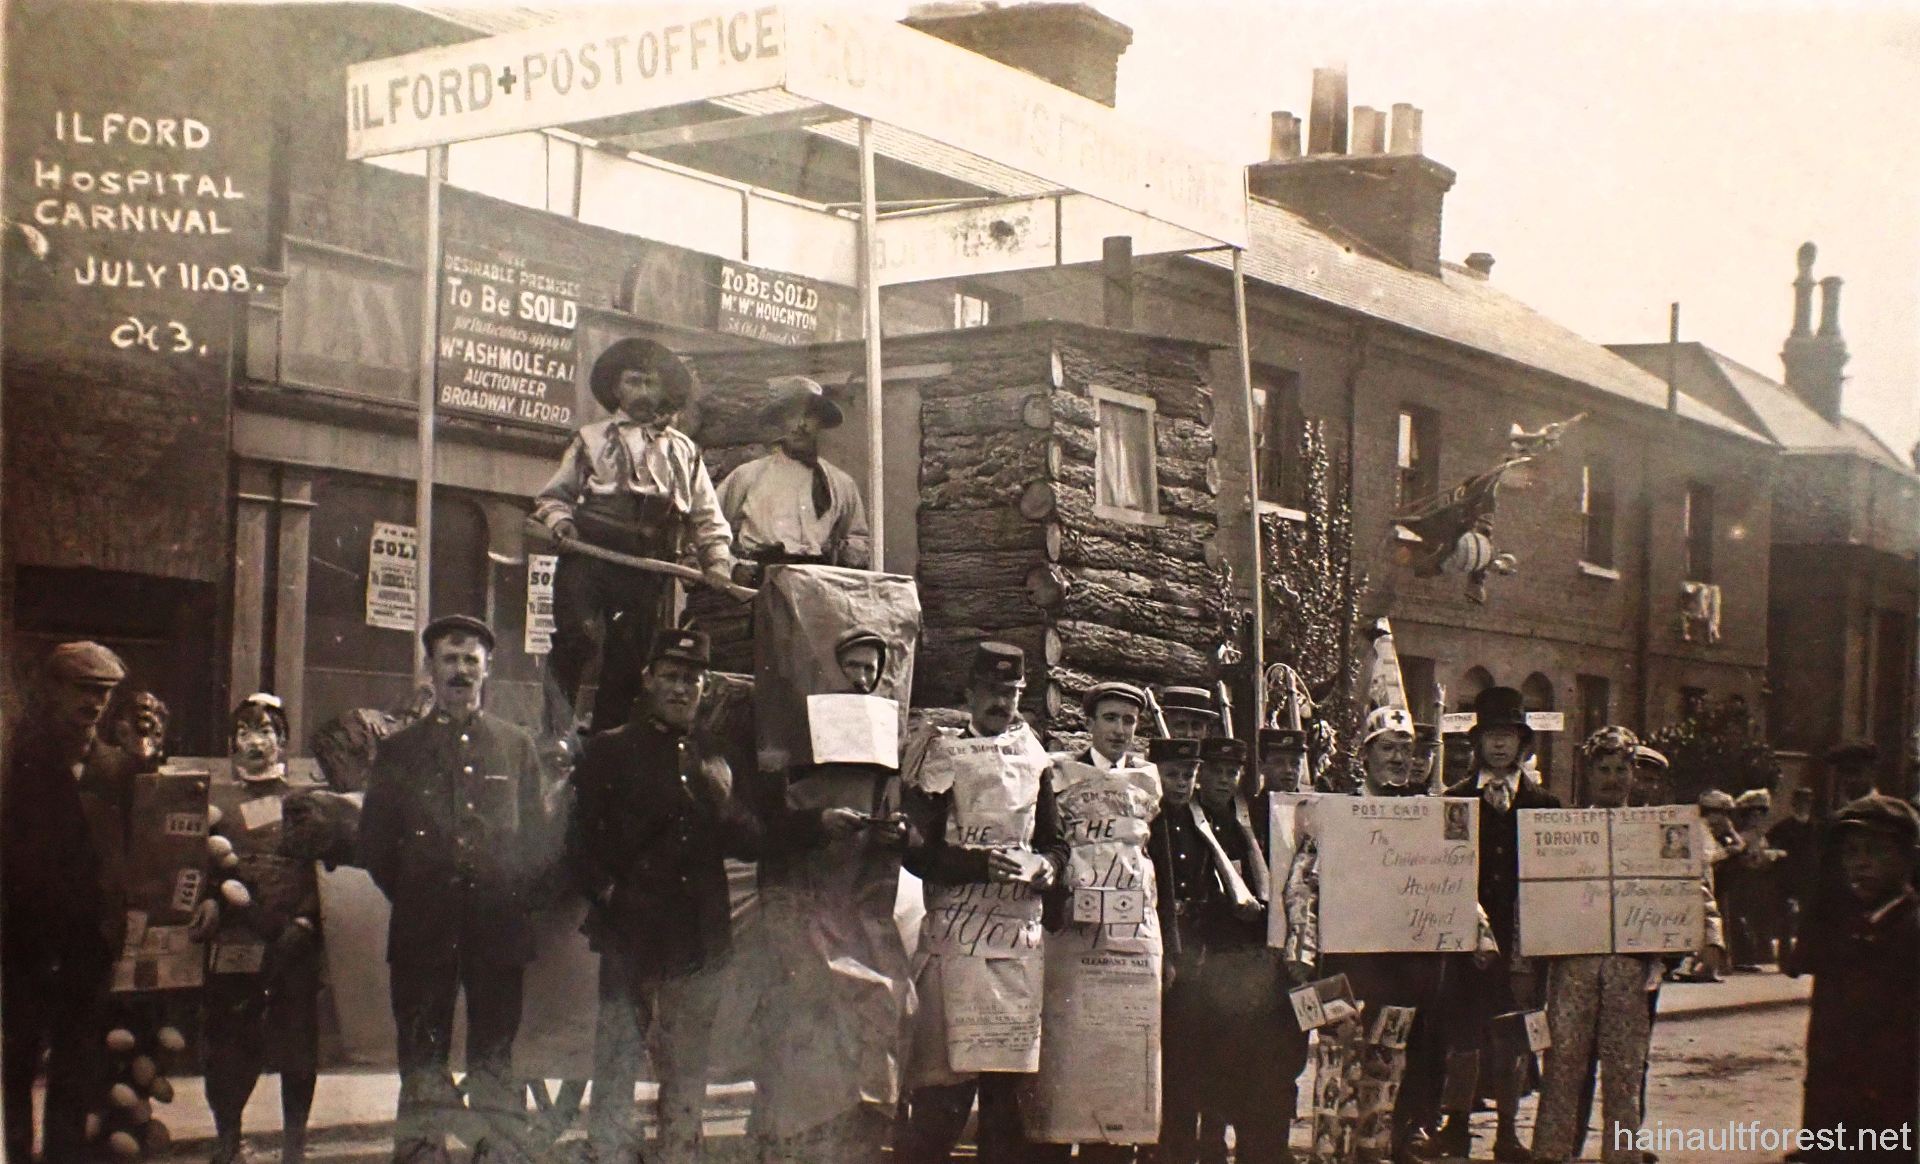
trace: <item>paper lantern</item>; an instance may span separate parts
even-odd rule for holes
[[[1460,536],[1445,564],[1448,569],[1461,574],[1473,574],[1487,569],[1494,562],[1495,554],[1490,536],[1478,530],[1470,530]]]

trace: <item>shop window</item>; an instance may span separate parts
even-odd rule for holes
[[[1438,493],[1439,471],[1439,418],[1435,410],[1409,405],[1402,407],[1397,416],[1396,443],[1396,504],[1404,506]]]
[[[1304,493],[1299,451],[1303,419],[1300,406],[1300,378],[1298,373],[1284,369],[1256,367],[1253,374],[1254,429],[1257,446],[1255,452],[1259,475],[1259,497],[1262,502],[1297,512],[1302,507]]]
[[[1096,516],[1139,524],[1159,524],[1155,434],[1155,400],[1142,395],[1095,386],[1091,389],[1098,415],[1098,442],[1096,456]]]
[[[1522,703],[1524,710],[1531,712],[1553,711],[1555,707],[1555,692],[1551,679],[1538,672],[1528,675],[1521,685]],[[1550,786],[1557,740],[1561,733],[1547,732],[1535,732],[1535,749],[1537,768],[1544,785]]]
[[[1614,567],[1615,484],[1611,465],[1604,461],[1582,465],[1581,475],[1582,561],[1598,567],[1609,568]]]
[[[412,404],[417,392],[419,274],[403,265],[326,248],[290,243],[287,253],[287,283],[280,293],[277,327],[270,295],[258,295],[249,313],[247,370],[252,377]]]
[[[1687,487],[1683,504],[1683,525],[1685,544],[1686,581],[1706,583],[1713,583],[1714,499],[1712,487],[1699,483],[1690,483]]]
[[[367,571],[374,523],[382,521],[411,526],[415,520],[413,483],[327,473],[316,478],[310,542],[307,617],[307,664],[309,668],[410,675],[414,657],[412,632],[367,625]],[[488,617],[488,540],[485,516],[477,505],[459,496],[435,495],[430,581],[432,615],[463,613]]]

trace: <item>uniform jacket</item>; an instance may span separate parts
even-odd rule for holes
[[[393,904],[387,953],[390,962],[441,955],[459,941],[506,960],[524,962],[533,956],[529,914],[556,856],[534,741],[526,731],[483,710],[463,724],[436,710],[381,743],[359,824],[358,859]]]
[[[0,929],[9,963],[20,957],[110,961],[118,955],[125,935],[124,862],[126,803],[115,803],[80,782],[51,734],[35,731],[19,741],[8,761],[4,791],[4,812],[0,812],[0,861],[4,861]]]
[[[722,960],[731,948],[731,918],[725,858],[756,859],[761,833],[741,782],[724,812],[718,812],[698,790],[700,760],[716,753],[705,739],[676,732],[650,720],[638,720],[591,738],[573,774],[575,803],[568,834],[568,868],[575,885],[591,904],[586,931],[598,950],[613,945],[627,954],[635,980],[650,981],[688,974]]]
[[[1477,771],[1445,792],[1446,796],[1479,799],[1478,897],[1502,954],[1514,957],[1518,902],[1518,811],[1524,809],[1549,809],[1563,807],[1559,798],[1524,776],[1519,781],[1507,812],[1498,812],[1483,798],[1479,784],[1480,775]]]
[[[1163,933],[1168,951],[1188,957],[1211,951],[1265,946],[1268,923],[1264,914],[1249,921],[1233,916],[1232,900],[1188,806],[1164,806],[1150,827],[1148,847],[1153,863]],[[1250,804],[1250,821],[1255,833],[1252,844],[1230,814],[1206,813],[1211,829],[1229,858],[1245,869],[1252,863],[1264,861],[1270,815],[1267,797],[1264,793]]]

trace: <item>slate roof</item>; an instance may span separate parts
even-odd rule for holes
[[[1789,454],[1851,454],[1908,473],[1914,472],[1908,461],[1886,445],[1861,423],[1845,415],[1836,423],[1826,419],[1783,384],[1701,343],[1682,344],[1688,355],[1685,376],[1712,375],[1720,382],[1713,387],[1733,394],[1744,405],[1763,432]],[[1665,344],[1622,344],[1609,347],[1629,360],[1662,360]]]
[[[1250,248],[1243,262],[1247,278],[1287,289],[1397,325],[1600,390],[1618,398],[1660,410],[1667,406],[1667,384],[1629,361],[1544,316],[1464,267],[1445,263],[1440,278],[1412,271],[1346,244],[1276,203],[1254,197],[1249,203]],[[1767,437],[1682,392],[1678,408],[1683,417],[1750,440],[1767,442]],[[1231,267],[1229,254],[1216,252],[1193,256],[1213,266]]]

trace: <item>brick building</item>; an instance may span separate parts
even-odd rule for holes
[[[1662,376],[1670,359],[1680,388],[1773,440],[1781,449],[1774,472],[1768,636],[1768,717],[1772,741],[1795,760],[1817,759],[1835,745],[1865,741],[1876,745],[1879,786],[1906,796],[1915,792],[1909,756],[1914,727],[1912,683],[1916,613],[1916,554],[1920,549],[1920,482],[1909,463],[1841,409],[1847,349],[1839,327],[1840,278],[1820,279],[1821,309],[1817,330],[1813,318],[1815,248],[1810,242],[1800,249],[1792,326],[1782,351],[1785,384],[1752,370],[1702,344],[1616,344],[1611,350]],[[1815,762],[1810,778],[1820,788],[1825,769]]]

